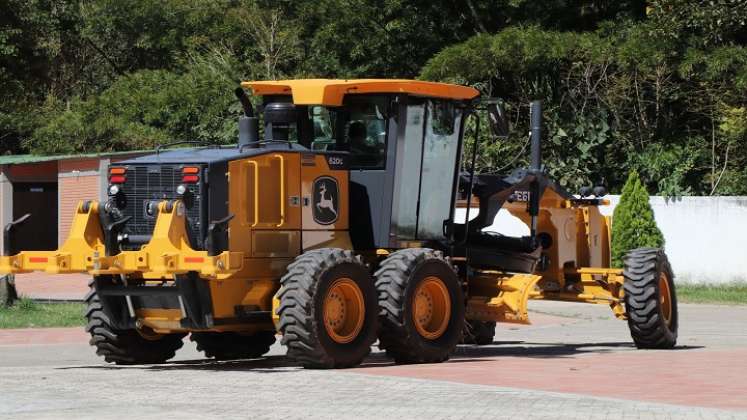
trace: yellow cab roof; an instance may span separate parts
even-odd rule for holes
[[[479,91],[471,87],[451,84],[401,79],[354,79],[348,80],[326,79],[301,79],[297,80],[265,81],[251,81],[241,83],[242,87],[251,89],[254,95],[292,95],[294,104],[301,105],[315,105],[338,106],[342,105],[343,99],[346,94],[396,93],[401,93],[445,99],[462,100],[470,100],[479,96]]]

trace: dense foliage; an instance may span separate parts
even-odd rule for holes
[[[553,176],[573,191],[583,185],[604,184],[618,193],[629,170],[638,169],[650,191],[663,194],[747,194],[747,1],[717,0],[705,3],[696,0],[608,1],[590,0],[462,0],[295,0],[0,0],[0,153],[70,153],[147,148],[164,141],[195,139],[228,143],[236,140],[235,118],[240,111],[231,93],[239,80],[296,77],[416,77],[472,84],[488,95],[504,97],[513,122],[513,136],[499,142],[483,142],[480,170],[501,170],[526,158],[527,104],[532,99],[543,99],[546,111],[546,165]]]
[[[623,188],[619,203],[615,208],[613,216],[611,253],[612,253],[612,267],[622,267],[623,258],[627,252],[634,249],[647,247],[662,248],[664,244],[664,238],[655,221],[653,210],[650,204],[648,193],[637,172],[632,170]]]

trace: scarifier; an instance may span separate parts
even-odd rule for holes
[[[188,148],[159,147],[155,154],[112,164],[108,171],[108,201],[79,203],[68,239],[58,251],[16,251],[13,246],[14,227],[25,219],[7,225],[0,273],[91,273],[87,315],[92,344],[106,361],[122,364],[161,363],[174,356],[187,334],[207,356],[219,359],[254,358],[266,354],[279,331],[289,356],[310,368],[336,368],[360,365],[375,341],[398,363],[444,362],[459,343],[489,344],[493,340],[496,322],[528,323],[527,302],[531,299],[558,300],[608,305],[616,317],[627,320],[634,343],[641,348],[672,348],[676,342],[678,319],[672,272],[663,249],[639,249],[629,252],[623,269],[610,268],[610,220],[598,210],[608,203],[601,188],[573,196],[548,177],[541,163],[541,114],[539,101],[531,104],[531,166],[504,174],[476,174],[474,169],[479,147],[478,135],[471,148],[463,146],[467,122],[486,114],[494,136],[505,136],[509,127],[499,101],[481,98],[477,90],[464,86],[409,80],[311,80],[245,82],[235,91],[243,107],[237,146],[198,144]],[[517,238],[486,231],[502,208],[526,224],[528,234]],[[256,98],[254,105],[243,89],[249,89]]]

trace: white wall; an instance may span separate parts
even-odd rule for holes
[[[665,248],[675,273],[677,282],[692,282],[725,283],[733,281],[747,281],[747,213],[747,197],[684,197],[674,200],[667,200],[662,197],[651,197],[651,203],[657,223],[665,238],[666,243]],[[510,215],[507,211],[501,210],[489,230],[512,236],[528,235],[528,228],[519,220]],[[619,196],[607,196],[612,205],[601,208],[602,213],[610,216],[619,200]],[[457,220],[463,221],[465,209],[457,209]],[[476,215],[477,209],[472,209],[469,215]]]
[[[665,248],[678,281],[689,282],[723,283],[747,280],[747,249],[744,244],[747,237],[747,197],[683,197],[674,201],[659,197],[651,197],[651,203],[657,223],[665,238]],[[609,196],[613,205],[619,201],[619,196]]]

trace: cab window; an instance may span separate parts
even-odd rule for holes
[[[309,106],[309,118],[312,124],[312,135],[311,150],[334,150],[336,145],[335,124],[335,119],[336,113],[326,107],[320,106]]]
[[[398,161],[397,177],[395,194],[397,203],[392,215],[392,222],[398,239],[441,240],[444,236],[444,222],[449,220],[452,206],[452,194],[459,153],[459,135],[462,116],[462,111],[449,101],[431,100],[419,100],[410,98],[406,111],[405,135]]]
[[[419,201],[420,205],[417,234],[418,239],[439,239],[443,237],[443,222],[449,219],[451,209],[452,189],[458,155],[459,139],[459,133],[457,127],[461,120],[461,111],[455,108],[452,102],[431,100],[427,104],[427,117],[423,149],[422,161],[420,195]]]
[[[361,95],[348,98],[343,107],[333,107],[313,106],[309,107],[309,119],[313,128],[312,150],[329,150],[346,151],[350,153],[351,169],[384,169],[386,161],[387,125],[389,98],[385,96],[365,96]]]
[[[387,118],[389,101],[387,97],[353,97],[346,105],[348,117],[344,127],[344,138],[342,142],[342,147],[351,153],[351,169],[384,169],[386,157]]]

